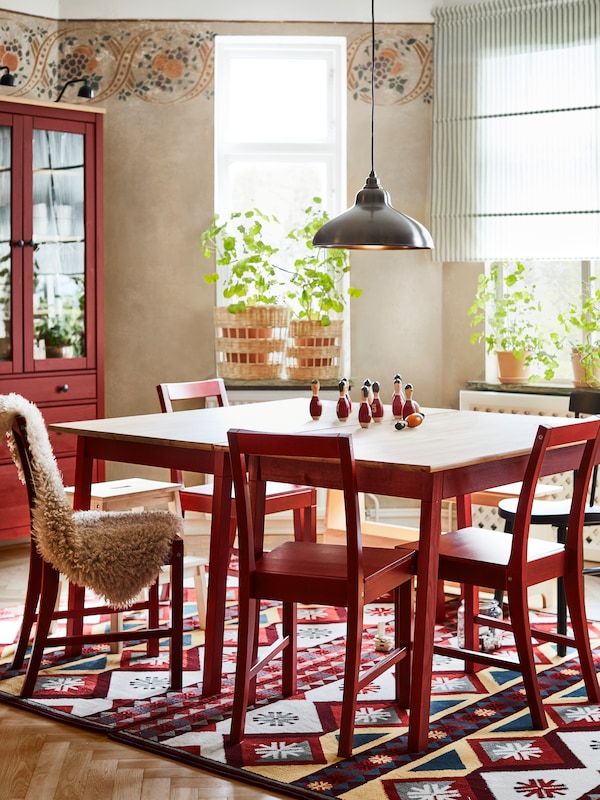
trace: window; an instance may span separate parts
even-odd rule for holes
[[[525,261],[527,269],[527,288],[535,287],[535,297],[540,301],[543,311],[542,317],[539,321],[541,333],[549,348],[553,348],[551,335],[556,333],[562,339],[561,348],[558,354],[558,364],[552,381],[559,383],[570,383],[573,378],[573,370],[571,360],[571,349],[580,344],[585,344],[585,335],[582,331],[574,329],[567,333],[558,318],[560,314],[565,314],[570,306],[581,308],[582,304],[585,300],[589,279],[593,279],[594,292],[600,283],[600,261],[536,261]],[[492,381],[497,378],[497,363],[494,353],[488,353],[486,360],[486,379]],[[484,266],[489,271],[491,261]]]
[[[600,24],[596,0],[518,0],[497,0],[434,9],[436,82],[434,88],[432,230],[438,257],[443,261],[528,261],[532,266],[548,332],[557,328],[557,318],[572,303],[580,303],[588,277],[596,275],[600,249]],[[556,379],[570,380],[570,344],[566,339]]]
[[[256,207],[265,214],[277,216],[285,231],[297,224],[299,212],[311,203],[313,196],[322,197],[324,207],[332,217],[346,208],[346,40],[340,37],[216,36],[215,43],[215,209],[222,216]]]

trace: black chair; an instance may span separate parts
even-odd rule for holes
[[[569,498],[558,500],[534,500],[531,515],[531,525],[548,525],[557,528],[557,542],[564,544],[566,539],[571,500]],[[569,409],[577,419],[583,415],[600,415],[600,392],[588,389],[577,389],[570,394]],[[595,504],[598,464],[593,468],[589,498],[584,517],[584,526],[600,525],[600,505]],[[557,583],[557,631],[565,635],[567,627],[567,609],[563,578],[558,578]],[[518,501],[517,497],[501,500],[498,506],[499,517],[505,520],[505,532],[512,533]],[[583,573],[600,576],[600,567],[583,569]],[[565,655],[565,647],[559,644],[558,649],[559,655]],[[502,592],[498,592],[496,599],[502,602]]]

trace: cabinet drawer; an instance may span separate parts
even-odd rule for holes
[[[86,399],[95,400],[97,394],[96,377],[95,373],[70,375],[60,374],[38,376],[28,376],[4,377],[0,378],[0,393],[5,394],[11,392],[20,394],[36,404],[59,402],[68,403],[74,401]],[[65,391],[62,387],[68,387]]]

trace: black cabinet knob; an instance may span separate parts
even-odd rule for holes
[[[21,248],[24,247],[25,243],[23,239],[19,239],[14,243],[15,245],[16,246]]]
[[[69,385],[65,383],[59,387],[59,391],[62,393],[65,393],[69,391]]]

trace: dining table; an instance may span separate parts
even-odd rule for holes
[[[423,407],[423,424],[398,430],[389,405],[385,405],[383,420],[361,426],[356,403],[346,421],[338,420],[335,401],[322,400],[322,415],[314,420],[309,412],[310,395],[296,398],[201,409],[52,424],[52,432],[77,436],[77,449],[74,508],[88,509],[94,464],[98,460],[178,469],[214,475],[214,499],[210,537],[207,608],[202,695],[215,695],[221,690],[227,575],[230,555],[228,540],[232,483],[228,452],[227,430],[233,429],[302,434],[350,432],[352,436],[359,491],[420,501],[419,554],[417,569],[413,659],[421,668],[411,685],[408,748],[415,753],[427,749],[430,699],[438,582],[438,553],[442,524],[442,501],[455,498],[458,527],[471,524],[471,493],[521,480],[539,423],[566,425],[569,419]],[[578,453],[577,448],[557,448],[548,460],[548,473],[573,469]],[[305,468],[317,485],[327,488],[339,488],[325,462],[310,458]],[[271,479],[287,482],[285,453],[273,460]]]

